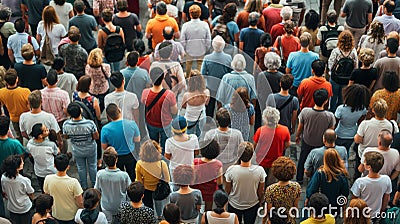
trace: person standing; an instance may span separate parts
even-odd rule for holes
[[[38,24],[42,18],[42,13],[44,8],[49,4],[49,0],[21,0],[21,7],[22,17],[24,18],[28,17],[28,22],[32,36],[36,37],[37,32]],[[29,16],[28,14],[29,11]]]
[[[346,20],[344,26],[345,29],[350,31],[354,38],[354,45],[357,46],[361,36],[365,33],[366,29],[372,21],[372,0],[347,0],[342,8],[341,17],[346,17]]]

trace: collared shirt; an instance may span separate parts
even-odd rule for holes
[[[7,44],[7,48],[12,50],[15,60],[16,63],[22,63],[24,60],[21,54],[21,49],[24,44],[28,43],[29,34],[28,36],[28,34],[24,32],[25,33],[16,33],[12,35],[8,38]],[[39,50],[39,46],[35,38],[33,37],[31,37],[31,43],[35,51],[38,50]],[[36,61],[36,59],[34,56],[33,60]]]
[[[181,56],[185,54],[185,51],[181,43],[173,40],[163,40],[163,42],[170,42],[172,45],[172,50],[170,58],[170,60],[174,61],[178,61],[179,62],[181,58]],[[158,59],[160,58],[159,51],[159,47],[161,43],[158,43],[156,47],[154,52],[154,56],[157,60]]]
[[[400,32],[400,20],[394,17],[394,15],[389,16],[389,15],[384,14],[384,15],[376,17],[375,18],[374,20],[381,22],[384,26],[384,28],[385,34],[389,34],[392,31]]]
[[[67,119],[67,117],[64,111],[68,106],[70,102],[70,98],[68,94],[69,93],[64,90],[63,90],[58,87],[54,88],[49,88],[47,87],[41,90],[42,96],[42,106],[43,110],[54,115],[58,123],[59,122]]]
[[[183,24],[181,32],[181,42],[185,49],[188,55],[193,57],[204,56],[207,51],[210,47],[211,43],[211,35],[210,31],[209,26],[206,22],[202,21],[199,19],[192,19],[192,20]]]

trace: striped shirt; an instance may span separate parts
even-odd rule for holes
[[[49,88],[47,87],[41,90],[42,96],[42,106],[43,110],[54,115],[58,123],[59,122],[67,119],[67,117],[65,113],[64,114],[64,109],[66,110],[70,102],[70,98],[67,92],[57,87],[55,88]]]

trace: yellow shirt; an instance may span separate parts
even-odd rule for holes
[[[141,160],[139,160],[136,165],[136,181],[139,181],[143,183],[146,190],[155,191],[161,177],[161,162],[162,164],[162,168],[164,176],[164,181],[168,182],[170,181],[170,177],[169,173],[168,166],[163,160],[154,162],[145,162]]]
[[[308,219],[300,223],[301,224],[335,224],[335,219],[333,215],[329,214],[327,214],[326,216],[325,214],[325,219],[316,219],[312,217],[308,218]]]
[[[30,110],[28,103],[28,97],[31,91],[27,88],[18,87],[13,89],[3,88],[0,89],[0,102],[1,104],[6,106],[9,112],[10,116],[10,120],[13,122],[18,122],[21,114]]]

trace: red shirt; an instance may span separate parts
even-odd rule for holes
[[[259,165],[265,168],[271,168],[273,163],[278,157],[283,156],[285,148],[285,142],[290,142],[290,133],[287,127],[282,125],[278,125],[276,129],[267,128],[267,126],[263,126],[258,129],[254,135],[253,139],[256,144],[257,142],[256,153],[256,160]]]
[[[271,33],[270,32],[272,27],[276,24],[280,23],[282,20],[280,13],[282,8],[277,8],[269,6],[262,11],[263,17],[264,15],[265,25],[265,32]],[[283,26],[282,27],[283,29]]]
[[[281,44],[283,56],[284,60],[287,61],[290,53],[293,52],[299,51],[301,48],[300,42],[299,38],[294,36],[295,35],[289,36],[283,35],[281,38]],[[275,49],[280,52],[279,47],[278,38],[273,45]]]
[[[165,92],[153,107],[146,115],[146,122],[152,126],[161,128],[166,126],[170,124],[172,120],[172,117],[170,108],[176,104],[176,98],[174,93],[170,90],[166,90]],[[143,90],[141,101],[146,107],[149,106],[159,93],[152,92],[150,88]]]
[[[138,58],[137,66],[146,70],[149,72],[150,66],[150,60],[149,55],[146,55]]]
[[[330,83],[326,81],[327,80],[323,77],[312,76],[309,78],[307,78],[302,81],[299,86],[297,92],[299,99],[301,99],[300,108],[301,110],[306,107],[312,107],[316,104],[315,103],[313,99],[313,95],[316,90],[323,88],[327,90],[330,98],[333,94],[332,91],[332,87]]]
[[[216,160],[209,162],[205,162],[200,159],[202,158],[195,158],[194,161],[194,167],[196,175],[194,188],[198,189],[202,192],[202,196],[204,201],[213,201],[213,195],[214,193],[217,189],[217,184],[216,180],[219,176],[219,172],[222,167],[222,163],[218,160]]]

